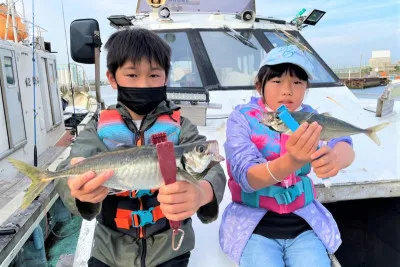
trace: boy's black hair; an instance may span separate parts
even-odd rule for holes
[[[264,93],[264,89],[266,82],[276,77],[281,77],[284,73],[288,73],[291,77],[296,77],[308,83],[308,76],[306,72],[300,67],[294,64],[288,63],[284,63],[280,64],[274,65],[267,66],[269,65],[263,65],[265,66],[261,67],[257,75],[257,82],[259,82],[261,86],[261,90],[263,94]]]
[[[116,32],[111,35],[105,45],[105,49],[108,49],[107,60],[107,67],[109,72],[115,77],[115,74],[118,68],[122,66],[128,61],[130,61],[134,64],[138,64],[143,59],[147,59],[150,63],[154,62],[164,69],[167,77],[170,69],[171,49],[169,45],[160,37],[155,33],[149,30],[141,28],[135,28],[133,29],[128,29]]]

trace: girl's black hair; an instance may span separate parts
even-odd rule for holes
[[[301,80],[308,82],[308,76],[306,72],[300,67],[294,64],[288,63],[281,63],[283,64],[271,65],[265,65],[261,67],[257,75],[257,82],[259,82],[261,86],[261,90],[262,94],[264,93],[264,89],[266,82],[276,77],[281,77],[284,73],[288,73],[291,77],[296,77],[300,79]]]
[[[168,77],[170,68],[171,50],[170,46],[160,37],[155,33],[149,30],[141,28],[137,28],[133,29],[129,29],[115,32],[109,38],[105,45],[105,49],[108,49],[107,60],[107,67],[113,76],[115,76],[116,70],[130,60],[134,64],[140,63],[142,59],[145,59],[156,63],[165,70],[166,77]]]

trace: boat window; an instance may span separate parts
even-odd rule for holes
[[[255,78],[262,58],[264,57],[266,53],[256,38],[248,31],[237,32],[236,35],[230,31],[225,32],[219,31],[204,31],[200,33],[211,62],[220,84],[223,86],[253,86],[255,82]],[[238,32],[241,36],[236,36]],[[244,37],[245,39],[239,40]]]
[[[335,82],[335,80],[332,76],[325,68],[316,57],[309,57],[311,64],[314,68],[313,70],[314,78],[314,79],[309,81],[312,83],[331,83]],[[274,47],[286,46],[294,43],[283,33],[279,32],[264,32],[265,35]],[[299,42],[308,47],[299,36],[293,35],[293,38],[296,38]]]
[[[48,69],[49,73],[49,77],[50,85],[52,86],[55,82],[53,68],[53,64],[49,64],[49,68]]]
[[[5,72],[6,76],[6,80],[8,85],[15,85],[15,81],[13,67],[12,59],[13,58],[5,56],[7,57],[4,57]]]
[[[184,32],[176,32],[174,33],[170,32],[168,33],[159,33],[159,36],[165,40],[170,46],[172,51],[171,63],[171,67],[168,79],[168,87],[202,87],[202,83],[189,41],[187,34]]]

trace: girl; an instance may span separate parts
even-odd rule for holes
[[[310,125],[304,123],[290,136],[273,131],[259,122],[263,111],[274,111],[283,104],[291,111],[314,111],[311,107],[302,103],[308,86],[308,80],[312,78],[312,67],[307,59],[312,56],[292,45],[272,49],[262,63],[258,73],[255,86],[261,97],[251,99],[250,103],[236,107],[227,122],[227,139],[225,146],[228,168],[229,180],[228,184],[232,194],[233,202],[229,204],[224,213],[220,231],[220,243],[225,253],[242,266],[316,266],[321,267],[330,266],[329,254],[334,253],[341,243],[340,235],[335,221],[327,209],[316,199],[316,195],[312,181],[307,177],[311,165],[319,179],[335,176],[339,170],[350,165],[354,158],[351,139],[347,137],[332,140],[325,146],[317,150],[321,128],[316,122]]]

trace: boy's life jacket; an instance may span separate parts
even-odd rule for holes
[[[281,182],[261,189],[251,193],[244,192],[238,183],[234,180],[230,170],[229,162],[227,167],[229,178],[228,185],[232,194],[232,201],[253,207],[262,208],[281,214],[290,213],[307,205],[313,201],[316,197],[316,193],[312,181],[307,175],[311,169],[310,164],[307,164],[295,172],[291,174]],[[260,123],[259,119],[261,111],[250,107],[246,107],[239,110],[250,124],[252,142],[256,145],[262,155],[269,161],[273,160],[286,153],[285,145],[288,139],[287,135],[279,133]]]
[[[145,238],[169,229],[169,223],[160,209],[160,204],[157,199],[158,192],[157,188],[152,190],[142,190],[121,192],[115,195],[108,195],[102,203],[102,208],[98,217],[98,221],[114,230],[127,234],[135,238]],[[164,132],[167,134],[167,139],[177,145],[179,141],[179,137],[181,129],[180,120],[180,111],[176,110],[171,114],[163,114],[158,117],[155,122],[145,129],[139,131],[135,129],[131,130],[134,126],[129,129],[124,119],[116,109],[102,110],[99,117],[97,133],[99,137],[110,151],[116,148],[120,145],[138,146],[151,144],[151,135]]]

